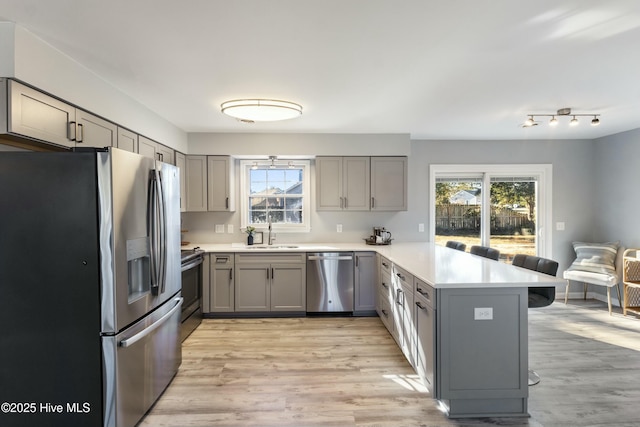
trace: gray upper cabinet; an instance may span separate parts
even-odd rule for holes
[[[6,117],[7,123],[6,132],[70,148],[75,146],[72,136],[71,127],[75,123],[76,115],[76,108],[57,99],[12,80],[7,80],[8,109]]]
[[[118,127],[117,143],[117,147],[124,150],[135,153],[138,153],[138,136],[136,133],[124,128]]]
[[[408,206],[407,187],[408,176],[407,165],[407,157],[371,157],[371,210],[378,211],[406,211]]]
[[[175,151],[175,165],[179,168],[180,184],[180,212],[186,212],[186,156],[182,153]]]
[[[212,211],[224,211],[231,212],[235,211],[235,188],[234,184],[235,180],[235,163],[232,157],[226,156],[207,156],[207,210]]]
[[[316,157],[316,211],[341,211],[345,210],[364,211],[370,210],[381,211],[398,211],[407,210],[407,158],[402,156],[394,157]]]
[[[316,162],[316,187],[317,191],[316,210],[321,211],[352,210],[358,211],[369,210],[370,174],[370,157],[317,157]]]
[[[207,211],[207,156],[186,155],[186,212],[198,212]]]
[[[75,141],[75,145],[79,147],[91,147],[100,148],[113,146],[117,146],[118,136],[118,127],[113,123],[80,109],[76,109],[75,130],[71,127]]]
[[[138,141],[138,153],[144,156],[155,160],[159,160],[166,163],[173,164],[175,163],[174,154],[174,150],[171,149],[157,142],[143,136],[139,134]]]

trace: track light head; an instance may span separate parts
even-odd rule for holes
[[[600,122],[597,116],[594,116],[594,117],[591,122],[591,125],[593,126],[597,126],[601,123]]]
[[[579,124],[578,120],[575,115],[574,115],[572,120],[570,121],[569,125],[572,126],[577,126]]]
[[[558,125],[558,121],[556,117],[554,116],[551,117],[553,118],[549,121],[549,125],[551,126],[555,126],[554,127]]]
[[[530,127],[534,125],[534,121],[533,116],[529,116],[529,117],[523,124],[524,127]]]

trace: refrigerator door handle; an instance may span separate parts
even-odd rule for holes
[[[147,212],[147,232],[149,236],[150,244],[151,284],[152,292],[157,293],[159,277],[158,276],[158,267],[157,265],[159,256],[157,250],[157,216],[156,212],[157,206],[157,199],[156,192],[157,188],[156,181],[156,171],[151,169],[149,180],[149,188]]]
[[[121,347],[129,347],[150,334],[158,328],[172,316],[176,311],[180,309],[185,298],[179,297],[174,299],[177,303],[169,312],[164,315],[150,326],[146,328],[142,331],[136,334],[129,338],[120,341],[118,345]]]
[[[166,285],[167,251],[167,230],[166,207],[166,201],[164,195],[164,191],[162,179],[162,174],[156,169],[157,177],[157,183],[158,187],[156,192],[158,199],[160,223],[159,225],[160,247],[160,270],[159,274],[160,282],[160,293],[165,293]]]

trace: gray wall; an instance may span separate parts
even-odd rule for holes
[[[575,257],[570,243],[575,240],[591,240],[597,237],[593,225],[596,219],[597,202],[593,192],[596,182],[594,140],[569,140],[547,141],[534,140],[486,141],[413,140],[410,144],[409,165],[409,209],[405,212],[382,213],[362,212],[315,212],[313,204],[311,213],[312,227],[311,233],[278,234],[278,242],[344,242],[359,241],[370,234],[372,226],[386,226],[398,241],[428,241],[428,232],[418,233],[418,224],[423,223],[427,232],[429,221],[429,164],[511,164],[544,163],[553,165],[553,217],[551,223],[565,222],[565,231],[554,231],[552,238],[552,257],[560,262],[560,271],[567,267]],[[239,213],[205,213],[183,213],[183,228],[190,230],[185,236],[187,241],[215,243],[243,242],[245,235],[238,230],[240,222]],[[235,234],[218,234],[214,232],[215,224],[234,224]],[[368,150],[366,146],[362,146],[359,155],[376,153],[375,149]],[[271,141],[269,151],[278,152],[277,142]],[[315,181],[312,167],[312,197],[315,197]],[[343,224],[343,233],[336,233],[336,224]],[[334,136],[341,139],[346,136]]]
[[[598,162],[594,170],[595,180],[594,193],[596,197],[596,208],[593,222],[594,238],[599,241],[614,241],[619,240],[624,247],[640,248],[640,165],[640,129],[634,130],[594,140],[594,155]]]

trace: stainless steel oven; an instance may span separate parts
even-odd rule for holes
[[[203,273],[204,251],[198,248],[191,250],[181,250],[182,291],[183,303],[181,321],[181,338],[183,342],[198,326],[202,320],[202,305]]]

